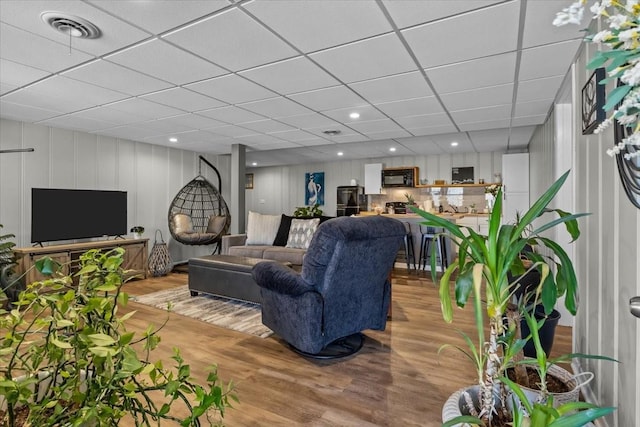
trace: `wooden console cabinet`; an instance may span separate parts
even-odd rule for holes
[[[148,239],[118,239],[106,241],[97,241],[39,247],[14,248],[17,264],[16,273],[21,275],[27,271],[26,283],[31,283],[35,281],[45,279],[33,266],[38,259],[48,256],[64,265],[64,273],[68,274],[77,271],[79,257],[83,253],[91,249],[109,250],[118,247],[125,249],[123,267],[127,272],[126,277],[147,278]]]

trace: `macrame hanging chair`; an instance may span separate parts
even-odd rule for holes
[[[169,228],[171,235],[176,241],[188,245],[209,245],[217,243],[219,249],[222,236],[228,232],[231,222],[231,218],[228,207],[219,190],[210,183],[201,173],[201,166],[203,161],[216,172],[218,179],[218,188],[221,188],[221,177],[217,169],[203,157],[199,155],[198,175],[181,189],[171,203],[168,214]]]

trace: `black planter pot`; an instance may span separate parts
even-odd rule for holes
[[[547,356],[549,358],[554,340],[556,327],[561,316],[561,315],[555,308],[546,318],[538,333],[541,341],[541,345]],[[532,339],[529,339],[523,350],[525,356],[527,357],[536,358],[536,350]],[[530,335],[530,331],[527,323],[525,319],[522,319],[521,324],[521,335],[524,339]],[[545,318],[544,307],[541,305],[536,306],[534,314],[537,321]]]

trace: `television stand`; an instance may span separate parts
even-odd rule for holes
[[[34,267],[36,261],[47,256],[62,264],[64,274],[74,274],[78,269],[80,255],[91,249],[97,249],[105,251],[118,247],[125,249],[124,259],[122,267],[129,272],[124,277],[147,278],[148,239],[128,239],[120,237],[122,239],[106,241],[95,241],[47,246],[20,248],[13,249],[16,259],[16,274],[20,276],[26,272],[26,283],[30,283],[48,278],[39,273]]]

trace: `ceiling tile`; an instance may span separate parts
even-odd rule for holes
[[[345,86],[337,86],[329,88],[306,92],[290,95],[290,98],[304,105],[313,110],[318,111],[332,110],[338,108],[356,107],[368,104]]]
[[[480,152],[506,150],[509,137],[509,128],[503,128],[501,129],[496,129],[484,130],[468,132],[469,137],[474,147]]]
[[[445,125],[424,127],[414,128],[408,129],[411,134],[415,136],[430,135],[436,135],[438,134],[454,132],[458,130],[453,124]]]
[[[306,114],[280,118],[279,121],[281,121],[297,128],[304,129],[322,128],[329,129],[339,124],[337,122],[321,114],[314,113],[312,114]]]
[[[264,119],[265,117],[259,115],[243,109],[233,106],[228,106],[207,110],[199,111],[198,115],[212,118],[224,122],[234,124]]]
[[[526,14],[523,35],[523,48],[527,48],[572,39],[584,39],[584,26],[578,25],[567,25],[559,27],[550,24],[555,19],[556,15],[563,7],[567,7],[570,4],[563,5],[553,1],[528,1],[526,4]],[[543,31],[539,30],[542,28],[546,29]]]
[[[452,1],[448,0],[413,1],[399,0],[383,0],[384,7],[386,7],[397,26],[402,29],[411,26],[423,23],[430,22],[458,14],[485,7],[492,4],[499,3],[499,1],[461,0]]]
[[[332,118],[341,123],[349,124],[375,120],[385,119],[387,117],[374,107],[370,105],[362,105],[364,106],[323,111],[323,114]],[[355,119],[350,118],[351,113],[359,113],[359,118]]]
[[[418,115],[439,113],[443,112],[442,107],[435,96],[429,96],[420,98],[410,99],[385,103],[376,104],[376,107],[383,111],[386,114],[394,118],[399,117],[413,116]]]
[[[396,35],[392,33],[326,50],[310,55],[310,57],[342,81],[346,83],[371,79],[416,70],[416,65]]]
[[[335,138],[340,137],[355,135],[359,135],[360,139],[362,136],[357,133],[357,132],[350,128],[341,124],[337,123],[330,127],[310,128],[306,129],[307,132],[311,133],[324,138],[332,142]],[[323,133],[327,130],[339,131],[339,135],[330,135]]]
[[[31,67],[52,72],[57,72],[93,59],[94,56],[87,54],[76,49],[72,49],[70,55],[68,46],[50,40],[17,28],[0,21],[0,51],[3,59],[10,60]],[[3,1],[3,10],[5,1]]]
[[[307,0],[301,1],[279,0],[258,0],[243,6],[256,17],[304,52],[310,52],[350,42],[390,31],[392,28],[375,2],[355,0],[327,1],[319,1]]]
[[[126,100],[113,103],[108,105],[109,108],[131,114],[134,116],[143,116],[148,119],[163,118],[184,114],[183,111],[139,98],[131,98]]]
[[[215,120],[211,118],[205,117],[195,114],[185,114],[183,115],[170,117],[165,120],[176,123],[181,125],[186,126],[192,129],[206,129],[214,127],[224,126],[225,123]]]
[[[402,129],[396,123],[389,119],[381,119],[383,120],[366,121],[362,122],[356,121],[349,123],[349,127],[361,133],[365,134],[388,131],[396,131]]]
[[[413,129],[429,127],[435,126],[452,125],[452,123],[448,115],[444,113],[438,113],[434,114],[429,114],[401,117],[397,118],[396,120],[400,125],[409,130]]]
[[[284,97],[277,97],[264,100],[239,104],[238,106],[264,116],[269,116],[277,119],[278,118],[300,115],[311,114],[312,111]]]
[[[273,90],[281,94],[288,94],[306,91],[338,85],[338,81],[307,58],[305,57],[298,57],[255,68],[239,73],[241,75]]]
[[[186,52],[160,40],[156,39],[106,57],[107,60],[154,77],[179,85],[185,84],[226,74],[225,70],[190,53]]]
[[[519,126],[538,125],[543,124],[548,116],[547,114],[542,114],[544,115],[524,116],[518,117],[514,117],[511,123],[512,126]]]
[[[233,74],[229,74],[224,76],[218,77],[204,81],[184,86],[189,89],[215,98],[231,104],[236,104],[268,98],[275,97],[275,93],[244,78]]]
[[[575,40],[533,48],[523,50],[521,58],[520,71],[518,78],[520,80],[527,80],[560,75],[565,75],[581,44],[581,40]]]
[[[108,129],[101,130],[100,134],[129,140],[140,141],[144,140],[144,138],[148,136],[149,132],[148,130],[131,125],[126,125],[124,126],[120,126]]]
[[[375,140],[387,138],[397,138],[408,137],[413,135],[401,128],[391,129],[378,132],[367,132],[363,131],[362,133],[368,137]]]
[[[298,53],[265,28],[242,12],[236,9],[224,12],[165,36],[167,40],[196,54],[232,71],[237,71],[294,56]]]
[[[69,36],[52,28],[39,17],[41,13],[47,11],[59,11],[83,18],[98,27],[101,32],[100,37],[92,39],[75,38],[70,42],[74,48],[93,55],[101,55],[148,38],[149,34],[127,23],[81,1],[55,0],[32,0],[28,1],[2,1],[2,15],[10,18],[11,24],[19,28],[24,28],[33,33],[59,43],[58,54],[68,53]],[[66,52],[59,49],[66,45]]]
[[[509,127],[511,122],[511,119],[498,119],[496,120],[486,121],[463,123],[458,125],[459,129],[464,132],[489,129]]]
[[[518,84],[517,102],[519,103],[541,99],[550,99],[555,97],[565,77],[561,75],[560,76],[556,76],[539,79],[520,81]]]
[[[178,139],[178,144],[191,143],[217,143],[222,142],[226,143],[232,141],[232,138],[214,133],[209,131],[201,130],[191,130],[193,131],[182,132],[175,135]]]
[[[135,96],[167,88],[172,85],[162,81],[142,74],[103,60],[99,60],[82,67],[63,73],[64,76],[89,83],[106,88]]]
[[[427,68],[469,60],[476,58],[508,52],[515,50],[517,46],[518,26],[518,19],[513,18],[518,15],[520,2],[507,2],[471,13],[465,14],[401,31],[423,67]],[[446,34],[446,43],[442,42],[442,34]],[[451,31],[452,27],[459,30]],[[482,31],[473,30],[482,28]]]
[[[253,130],[257,132],[266,133],[272,133],[285,131],[294,130],[291,126],[279,122],[274,120],[266,119],[262,120],[242,123],[242,127],[247,128]]]
[[[477,108],[503,104],[508,104],[512,102],[513,94],[513,84],[507,84],[505,85],[493,86],[466,91],[442,94],[441,98],[446,108],[450,111]]]
[[[207,130],[215,134],[216,134],[235,138],[245,136],[258,134],[255,131],[241,127],[233,125],[226,125],[224,126],[212,128]]]
[[[544,115],[548,114],[551,108],[553,103],[553,99],[547,99],[545,100],[540,100],[521,103],[516,103],[515,110],[514,117],[530,116],[539,115]]]
[[[0,117],[14,120],[36,122],[60,115],[62,112],[53,111],[31,106],[25,106],[18,104],[14,104],[7,101],[3,98],[0,102]]]
[[[368,101],[375,104],[380,103],[412,98],[428,96],[433,94],[420,71],[411,72],[354,83],[349,84],[350,87]]]
[[[114,124],[99,120],[95,120],[87,118],[84,118],[72,115],[65,115],[41,121],[39,124],[61,128],[89,132],[97,131],[103,129],[112,128]]]
[[[511,104],[507,104],[503,105],[500,105],[482,108],[470,109],[456,111],[452,111],[451,114],[455,123],[459,125],[463,123],[472,123],[481,121],[492,120],[507,118],[511,117]]]
[[[224,106],[224,103],[204,95],[185,89],[177,87],[146,95],[141,96],[141,98],[176,108],[179,108],[185,111],[192,112]]]
[[[510,133],[509,142],[514,146],[528,146],[529,143],[536,128],[536,126],[522,126],[520,127],[513,127]]]
[[[516,53],[508,53],[506,54],[498,55],[430,69],[426,70],[427,75],[438,93],[447,93],[498,85],[512,83],[515,72]]]
[[[291,130],[274,132],[271,135],[279,139],[294,142],[319,140],[321,139],[317,136],[298,129]],[[322,138],[323,143],[327,142]]]
[[[300,145],[287,141],[283,141],[273,136],[268,135],[256,134],[251,134],[253,135],[237,136],[236,138],[244,143],[250,144],[254,147],[263,147],[269,144],[274,148],[285,148],[296,147]]]
[[[157,120],[153,120],[136,124],[136,127],[138,127],[149,130],[148,136],[165,135],[173,134],[181,132],[193,130],[190,126],[184,125],[177,122],[165,119],[159,119]]]
[[[4,96],[7,101],[25,105],[32,105],[36,107],[57,111],[71,112],[91,107],[95,105],[105,104],[129,97],[123,94],[75,80],[60,76],[55,76],[28,87]],[[76,96],[81,93],[83,96]]]
[[[101,120],[118,125],[124,125],[133,123],[147,121],[151,117],[142,115],[129,111],[123,111],[112,108],[108,106],[104,106],[102,107],[97,107],[80,111],[72,114],[75,116],[88,119]]]
[[[0,59],[0,82],[17,87],[19,87],[45,77],[51,73],[4,59]]]
[[[0,82],[0,95],[3,95],[18,88],[18,86],[13,85],[5,83],[1,81]]]
[[[230,5],[226,0],[189,0],[187,8],[184,1],[164,1],[154,2],[135,0],[88,0],[88,2],[117,16],[123,20],[129,22],[154,34],[159,34],[216,11]]]

